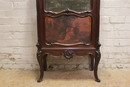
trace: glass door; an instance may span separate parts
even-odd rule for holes
[[[59,44],[77,44],[82,43],[82,44],[90,42],[91,38],[91,34],[92,24],[91,25],[92,20],[90,16],[84,17],[80,17],[72,15],[66,16],[67,15],[63,15],[56,17],[52,17],[46,16],[45,19],[45,26],[46,36],[46,40],[48,43]],[[79,12],[90,11],[91,9],[91,0],[45,0],[45,10],[47,11],[56,12],[60,12],[69,9],[72,11]]]

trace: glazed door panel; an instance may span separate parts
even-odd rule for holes
[[[51,11],[58,12],[68,9],[74,10],[79,12],[84,11],[90,11],[91,9],[91,0],[45,0],[45,8],[47,11]]]
[[[91,17],[86,17],[82,18],[74,16],[61,16],[59,17],[53,18],[49,17],[45,17],[45,26],[46,42],[49,43],[53,43],[57,44],[55,43],[67,44],[71,44],[86,43],[90,42],[91,38]]]

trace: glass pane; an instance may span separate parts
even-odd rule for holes
[[[90,1],[92,0],[46,0],[46,7],[45,7],[47,11],[59,12],[60,11],[68,9],[68,8],[72,10],[79,11],[77,12],[83,11],[87,11],[91,10],[91,8],[90,4],[91,6]]]
[[[89,42],[91,39],[91,17],[87,17],[83,18],[72,16],[60,16],[62,17],[55,18],[47,17],[45,18],[46,34],[46,41],[50,43],[54,43],[57,42],[55,43],[69,44],[73,44],[82,42],[85,43]]]

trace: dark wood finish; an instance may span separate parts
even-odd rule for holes
[[[86,17],[82,18],[73,16],[60,16],[62,17],[53,18],[49,17],[45,17],[45,22],[46,40],[47,44],[60,44],[64,45],[69,44],[75,44],[88,43],[90,41],[91,37],[91,17]]]
[[[45,10],[45,0],[37,0],[37,20],[38,34],[38,38],[37,49],[38,47],[37,54],[37,58],[40,68],[40,76],[38,80],[38,82],[41,82],[43,80],[44,72],[45,71],[47,70],[47,55],[52,54],[50,55],[58,56],[62,55],[66,58],[69,59],[73,57],[74,55],[81,56],[86,55],[90,55],[90,59],[91,61],[90,66],[90,70],[94,70],[95,81],[100,82],[97,72],[98,70],[98,66],[101,56],[100,50],[99,35],[99,19],[100,13],[99,15],[100,0],[91,0],[91,5],[92,10],[88,12],[88,11],[79,12],[71,10],[72,9],[67,9],[60,12],[56,12],[48,11]],[[53,33],[52,31],[53,29]],[[59,38],[58,36],[59,34]]]
[[[90,54],[89,57],[90,55],[89,61],[90,59],[89,64],[90,64],[89,67],[90,71],[93,71],[94,67],[94,56]]]

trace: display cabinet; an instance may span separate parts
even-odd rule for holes
[[[38,38],[37,49],[38,47],[37,53],[37,57],[40,68],[40,76],[38,80],[38,82],[41,82],[43,80],[44,72],[45,71],[47,70],[47,56],[50,55],[58,56],[63,55],[66,59],[70,59],[74,57],[72,56],[82,56],[89,55],[90,57],[91,62],[90,63],[90,70],[94,71],[95,80],[98,82],[100,82],[97,72],[100,59],[101,55],[100,52],[99,33],[99,21],[100,13],[99,15],[100,4],[100,0],[36,0],[37,4],[37,24]]]

